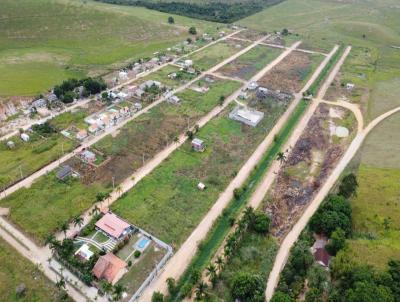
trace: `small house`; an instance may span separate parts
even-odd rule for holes
[[[188,68],[193,66],[193,61],[188,59],[184,61],[184,66]]]
[[[179,105],[181,101],[180,98],[175,95],[171,95],[173,96],[168,97],[167,102],[171,104],[178,105]]]
[[[324,267],[329,267],[330,259],[331,257],[326,250],[326,246],[327,242],[326,238],[322,237],[318,237],[311,248],[311,252],[313,255],[316,262],[320,265]]]
[[[75,253],[74,255],[80,259],[86,261],[87,261],[92,257],[94,253],[91,251],[90,250],[88,245],[87,244],[83,244]]]
[[[57,96],[53,93],[52,93],[47,96],[47,100],[50,104],[51,103],[55,101],[58,100]]]
[[[95,225],[97,229],[116,240],[122,240],[132,233],[133,229],[133,227],[128,223],[123,220],[113,213],[109,212],[108,211],[101,219],[97,221]]]
[[[100,256],[98,260],[93,268],[92,272],[98,280],[105,280],[114,285],[123,275],[126,271],[127,263],[111,253],[107,253],[106,255]]]
[[[81,152],[81,158],[84,162],[88,163],[92,163],[95,162],[96,158],[96,154],[88,150],[85,150]]]
[[[199,190],[203,191],[206,187],[204,183],[200,182],[199,182],[197,187],[198,187]]]
[[[91,124],[88,128],[89,133],[96,135],[100,130],[101,132],[101,128],[98,123],[94,122],[96,123]]]
[[[81,131],[80,129],[76,135],[76,139],[81,140],[81,141],[85,139],[86,137],[87,139],[88,133],[85,129],[82,129]]]
[[[56,178],[61,181],[63,181],[73,174],[73,171],[71,167],[67,165],[66,165],[59,169],[56,174]]]
[[[196,138],[194,140],[193,138],[191,145],[192,145],[192,149],[195,151],[199,152],[203,152],[205,149],[205,144],[203,140]]]
[[[38,108],[45,107],[47,105],[47,101],[45,99],[41,98],[39,99],[38,99],[32,102],[31,106],[34,107]]]
[[[121,80],[127,80],[128,78],[128,73],[125,71],[120,71],[118,75],[118,78]]]
[[[142,104],[137,102],[134,104],[134,108],[139,111],[140,110],[142,109]]]
[[[30,139],[29,135],[25,133],[22,133],[20,136],[20,137],[23,141],[28,142]]]
[[[229,114],[229,118],[243,123],[250,126],[255,127],[257,126],[259,122],[263,119],[264,115],[264,113],[250,108],[240,106],[236,106]]]
[[[257,82],[253,81],[249,83],[247,87],[248,90],[254,90],[258,88],[258,86]]]

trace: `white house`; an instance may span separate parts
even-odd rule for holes
[[[23,141],[28,142],[30,139],[29,135],[25,133],[22,133],[20,136]]]

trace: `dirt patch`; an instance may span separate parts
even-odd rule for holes
[[[302,87],[302,83],[307,74],[309,73],[311,68],[312,62],[309,54],[304,53],[300,52],[292,52],[281,62],[276,66],[262,78],[258,81],[259,85],[273,90],[278,90],[286,92],[295,93],[300,91]]]
[[[285,41],[281,36],[277,35],[273,35],[271,36],[265,40],[266,43],[278,45],[283,46],[285,46],[286,42]]]
[[[310,120],[305,130],[289,154],[281,169],[269,196],[265,201],[264,210],[270,214],[272,219],[272,234],[282,240],[303,212],[340,159],[351,140],[344,138],[337,142],[332,140],[327,122],[330,119],[329,114],[329,106],[325,104],[321,104],[317,109],[313,116]]]
[[[235,38],[244,39],[254,41],[256,41],[260,39],[268,33],[264,32],[261,32],[253,30],[244,30],[232,36]]]

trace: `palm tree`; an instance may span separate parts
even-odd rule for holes
[[[175,136],[173,140],[174,142],[175,143],[179,143],[179,139],[176,135],[176,138]]]
[[[66,222],[65,222],[61,224],[60,229],[64,234],[65,239],[67,236],[67,232],[69,228],[69,224]]]
[[[209,264],[206,269],[206,275],[210,277],[209,278],[213,286],[214,286],[216,282],[217,272],[216,266],[213,264]]]
[[[281,152],[278,152],[277,156],[277,160],[279,161],[281,165],[286,161],[286,156],[284,152],[280,151]]]
[[[123,292],[125,291],[125,287],[120,284],[116,284],[114,287],[113,294],[114,301],[119,301],[122,297]]]
[[[109,294],[112,292],[113,288],[112,284],[111,283],[106,281],[102,281],[101,284],[101,288],[103,289],[104,293]]]
[[[206,291],[208,287],[207,284],[202,281],[201,281],[195,291],[196,296],[195,299],[197,301],[199,301],[205,298],[206,294]]]
[[[91,212],[92,215],[96,215],[99,214],[100,210],[100,208],[96,205],[94,205],[93,210]]]
[[[57,284],[55,284],[58,289],[62,289],[61,288],[65,290],[66,284],[64,277],[60,277],[62,278],[60,280],[55,283]]]
[[[73,218],[73,222],[75,227],[78,226],[80,228],[84,223],[84,219],[80,216],[79,215]]]
[[[119,186],[121,185],[117,186],[116,191],[119,195],[120,198],[121,196],[123,191],[121,186]]]
[[[48,234],[46,237],[45,241],[45,245],[51,245],[56,239],[54,235],[52,234]]]
[[[224,265],[224,261],[222,257],[220,256],[218,256],[215,262],[216,265],[219,272],[220,272],[220,274],[223,269]]]

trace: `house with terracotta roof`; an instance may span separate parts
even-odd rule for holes
[[[114,285],[125,273],[127,270],[126,268],[128,264],[113,254],[108,252],[106,255],[100,256],[93,269],[92,272],[98,280],[105,280],[109,282]]]
[[[114,239],[118,240],[122,240],[132,233],[134,229],[131,225],[123,220],[113,213],[108,212],[99,220],[95,223],[96,228]]]

